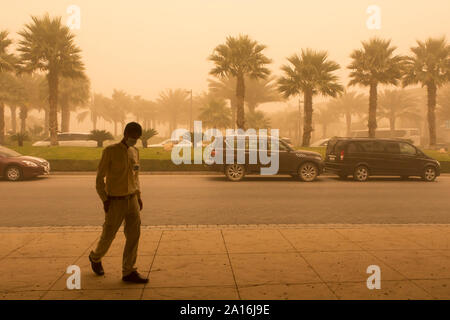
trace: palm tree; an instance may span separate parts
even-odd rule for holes
[[[248,124],[249,128],[252,128],[256,130],[261,129],[266,129],[270,128],[270,120],[265,116],[264,112],[257,110],[255,111],[246,113],[246,123]]]
[[[236,121],[236,110],[237,106],[236,89],[236,79],[233,77],[220,77],[218,80],[208,79],[209,92],[213,95],[217,97],[222,99],[229,100],[231,109],[231,120],[233,129],[235,129]]]
[[[181,117],[187,113],[188,99],[188,94],[186,90],[182,89],[169,89],[160,93],[160,95],[157,101],[158,106],[163,119],[167,120],[169,123],[169,128],[170,134],[176,129]]]
[[[122,90],[118,90],[114,89],[113,91],[111,103],[108,109],[107,115],[114,124],[114,135],[117,136],[118,134],[118,124],[120,123],[122,127],[122,131],[123,131],[125,123],[126,116],[128,112],[132,110],[132,99],[126,92]]]
[[[368,121],[369,137],[374,138],[376,133],[377,123],[377,92],[378,84],[386,84],[397,85],[402,76],[404,61],[404,57],[394,54],[396,47],[391,45],[391,40],[385,40],[377,38],[373,38],[368,41],[362,41],[363,49],[354,50],[351,54],[352,61],[347,68],[351,70],[349,86],[357,85],[370,86],[369,105],[369,114]]]
[[[316,118],[316,123],[320,124],[322,128],[322,139],[328,138],[327,137],[327,130],[329,126],[330,125],[338,121],[339,121],[339,111],[329,104],[327,104],[321,108],[318,108],[318,112]]]
[[[74,43],[74,36],[70,31],[68,27],[62,24],[61,17],[51,18],[47,13],[41,18],[32,16],[32,23],[26,24],[24,30],[18,33],[22,38],[19,42],[19,46],[17,50],[20,52],[20,70],[26,72],[31,72],[39,70],[47,73],[47,77],[49,92],[49,128],[51,145],[58,145],[57,134],[58,123],[57,118],[59,87],[60,78],[64,77],[76,79],[85,77],[84,72],[84,65],[81,60],[81,51]]]
[[[272,61],[261,52],[267,47],[252,40],[246,35],[241,35],[237,37],[227,36],[226,43],[220,45],[215,48],[213,54],[209,55],[209,60],[213,61],[215,66],[209,74],[220,77],[236,77],[236,111],[237,115],[236,124],[239,129],[245,129],[244,103],[246,90],[244,77],[247,76],[253,79],[266,79],[270,72],[265,66]]]
[[[90,135],[89,138],[91,140],[97,141],[97,147],[103,147],[103,143],[108,140],[113,140],[114,138],[111,134],[111,133],[105,130],[92,130]]]
[[[147,148],[148,142],[148,140],[152,138],[152,137],[157,135],[158,133],[158,131],[152,128],[151,129],[143,130],[142,134],[140,138],[142,142],[144,148]]]
[[[407,58],[406,64],[406,68],[403,80],[403,86],[420,83],[422,86],[426,86],[428,99],[427,104],[428,109],[427,113],[429,134],[429,142],[430,146],[436,146],[436,120],[435,116],[437,89],[446,83],[450,80],[450,46],[444,37],[436,39],[430,38],[425,41],[417,41],[417,46],[411,48],[413,55]]]
[[[82,122],[89,116],[91,121],[93,125],[93,130],[97,130],[97,121],[101,118],[109,122],[113,121],[108,117],[108,111],[112,104],[111,99],[107,98],[101,94],[94,93],[91,98],[90,102],[87,106],[88,110],[82,112],[77,115],[77,120],[79,123]]]
[[[200,109],[199,119],[203,121],[205,127],[214,128],[220,129],[229,127],[231,120],[230,116],[231,114],[230,108],[228,108],[224,99],[217,98],[213,96],[206,96],[203,100],[202,106]]]
[[[450,125],[450,85],[449,85],[444,88],[438,98],[438,106],[439,104],[438,115],[439,119],[441,122],[448,121],[448,125]]]
[[[90,82],[88,78],[84,77],[84,78],[73,79],[69,78],[62,78],[60,82],[59,98],[59,102],[61,111],[61,132],[70,132],[70,121],[71,111],[74,111],[77,107],[81,107],[88,103],[90,94]]]
[[[347,138],[351,136],[352,117],[356,115],[361,115],[363,112],[363,108],[366,104],[366,98],[363,94],[359,94],[353,91],[349,92],[345,91],[343,94],[336,98],[331,100],[328,104],[329,109],[335,109],[339,114],[344,116],[346,123],[346,132]]]
[[[326,96],[336,97],[339,93],[343,92],[343,86],[338,83],[338,77],[333,73],[341,67],[337,63],[328,59],[328,53],[325,51],[317,51],[310,49],[302,50],[300,56],[295,54],[288,58],[290,65],[285,65],[281,68],[284,74],[278,81],[278,87],[280,92],[287,98],[303,93],[304,99],[304,120],[303,137],[302,146],[309,146],[313,129],[312,125],[313,107],[313,96],[319,94]]]
[[[417,101],[413,96],[409,95],[406,91],[402,90],[385,90],[380,97],[380,107],[379,117],[388,119],[390,124],[391,135],[394,136],[394,132],[396,128],[396,120],[399,118],[418,120],[420,117]]]
[[[8,47],[13,43],[8,37],[8,31],[0,31],[0,76],[7,72],[13,71],[15,68],[16,59],[15,59],[14,55],[8,53]],[[4,108],[4,101],[7,91],[0,88],[0,144],[4,144],[5,132],[4,134],[5,129]]]
[[[250,112],[255,112],[256,108],[261,104],[271,102],[276,102],[284,100],[277,89],[276,82],[276,77],[272,76],[265,79],[251,79],[251,78],[246,81],[246,92],[245,101]]]

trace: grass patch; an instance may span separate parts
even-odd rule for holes
[[[7,147],[25,155],[40,157],[49,160],[64,160],[68,159],[79,160],[100,160],[103,148],[81,147],[62,147],[58,146],[40,147],[34,147],[26,143],[23,147],[13,146],[7,146]],[[166,151],[162,148],[143,148],[139,147],[140,157],[143,161],[144,159],[155,160],[171,160],[171,151]],[[450,161],[450,153],[444,153],[434,150],[423,150],[427,155],[439,161]],[[301,147],[297,149],[300,150],[312,151],[320,153],[324,158],[325,156],[326,147]],[[193,149],[191,153],[193,157]]]

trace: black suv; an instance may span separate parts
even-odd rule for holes
[[[219,146],[213,142],[213,148],[209,156],[205,159],[205,163],[211,170],[216,171],[223,172],[230,181],[241,181],[247,173],[260,173],[262,168],[271,166],[271,163],[265,164],[262,163],[259,155],[260,150],[270,156],[273,151],[278,153],[279,168],[277,174],[288,174],[297,179],[307,182],[313,181],[323,172],[323,163],[321,155],[316,152],[305,151],[301,150],[297,151],[291,148],[288,143],[281,139],[277,139],[279,144],[279,150],[272,151],[270,146],[270,137],[267,138],[267,143],[265,148],[258,148],[258,136],[252,135],[235,135],[223,137],[223,146]],[[234,160],[231,164],[226,162],[226,149],[234,151]],[[212,163],[212,159],[220,151],[223,156],[222,164]],[[239,152],[245,153],[245,161],[237,161]],[[250,161],[250,155],[253,151],[257,156],[257,161]],[[238,144],[238,139],[242,139],[246,143]],[[233,145],[229,142],[234,141],[234,147]],[[245,144],[245,148],[241,147]],[[270,149],[267,152],[266,148]]]
[[[410,143],[399,139],[351,138],[331,138],[326,149],[325,171],[334,173],[344,179],[349,175],[353,175],[353,178],[358,181],[368,181],[369,175],[400,176],[405,179],[411,176],[420,176],[426,181],[434,181],[440,174],[440,163],[436,160],[426,155],[420,150]]]

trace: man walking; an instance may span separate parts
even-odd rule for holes
[[[103,203],[105,214],[105,220],[102,233],[96,249],[90,253],[89,258],[93,271],[98,275],[104,274],[101,258],[106,254],[121,224],[125,220],[124,231],[126,242],[123,253],[122,270],[122,281],[137,283],[147,283],[148,279],[141,277],[135,267],[140,231],[140,211],[144,207],[140,195],[139,176],[139,151],[134,146],[142,134],[142,128],[137,122],[129,122],[124,129],[124,136],[121,142],[109,146],[104,149],[98,168],[96,180],[96,189]]]

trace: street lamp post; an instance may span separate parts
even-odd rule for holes
[[[189,127],[189,131],[192,132],[193,130],[192,126],[193,120],[192,118],[193,114],[193,91],[192,89],[185,91],[188,93],[190,93],[190,110]]]

